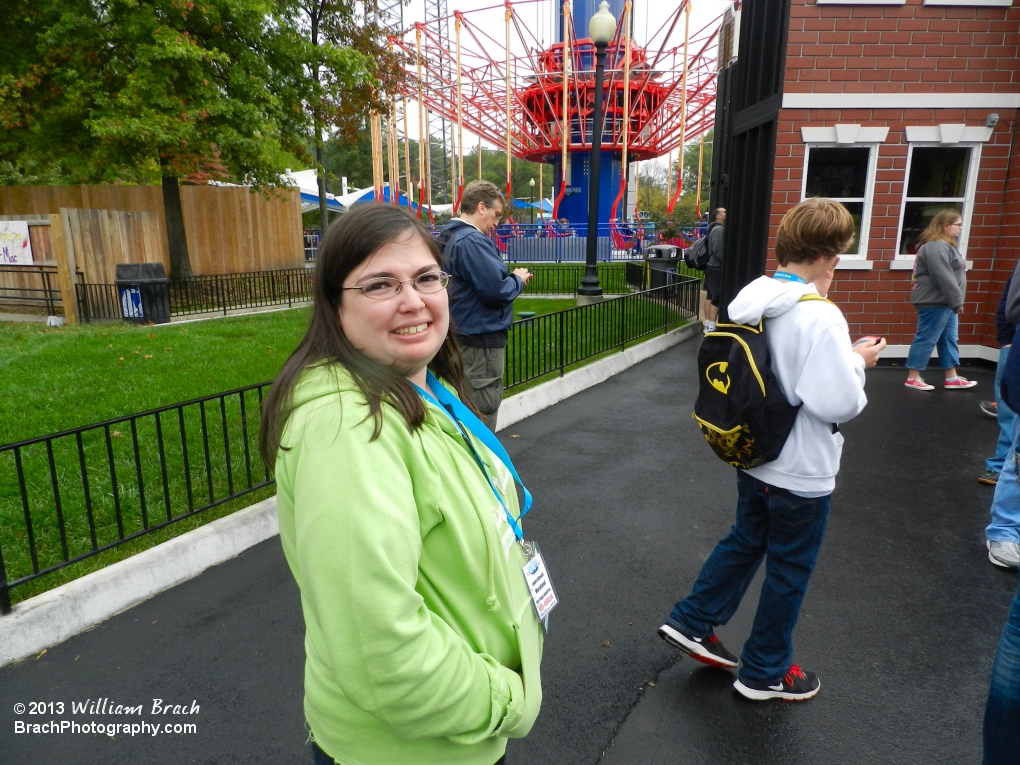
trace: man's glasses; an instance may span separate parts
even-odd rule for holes
[[[392,277],[379,277],[370,279],[361,285],[348,288],[341,288],[345,290],[360,290],[368,298],[382,300],[394,297],[401,291],[403,283],[411,283],[415,290],[424,294],[436,293],[446,288],[450,280],[449,274],[441,271],[429,271],[411,279],[399,280]]]

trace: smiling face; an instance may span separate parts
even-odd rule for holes
[[[448,294],[445,289],[438,292],[425,294],[418,292],[410,282],[402,282],[400,292],[388,299],[371,299],[357,289],[344,290],[337,313],[341,328],[351,344],[366,356],[402,374],[421,386],[425,387],[426,367],[438,352],[447,336],[449,325]],[[427,246],[412,232],[396,241],[383,245],[371,256],[352,270],[343,283],[344,288],[358,287],[370,279],[384,276],[404,280],[412,279],[427,271],[439,271],[440,267]]]

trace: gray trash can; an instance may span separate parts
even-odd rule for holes
[[[677,246],[671,245],[660,244],[647,247],[645,251],[645,259],[657,258],[678,259],[680,256],[680,250]]]
[[[141,263],[137,264],[116,264],[116,285],[118,289],[123,318],[131,323],[142,324],[152,323],[157,324],[170,322],[169,280],[161,263]]]
[[[681,260],[681,252],[678,247],[671,245],[657,245],[647,248],[646,257],[649,267],[649,287],[653,289],[666,286],[674,283],[677,267]]]

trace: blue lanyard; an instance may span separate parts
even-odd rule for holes
[[[429,388],[435,393],[435,397],[415,384],[415,387],[424,398],[437,406],[449,416],[464,438],[496,498],[503,509],[516,538],[521,541],[524,535],[520,525],[520,519],[530,511],[533,503],[532,496],[521,480],[506,450],[494,435],[471,410],[438,381],[430,370],[426,375]],[[520,485],[524,496],[524,502],[519,516],[515,519],[494,485],[472,441],[468,436],[468,431],[477,438],[504,463],[516,483]]]
[[[773,274],[773,278],[786,281],[794,282],[807,283],[804,279],[797,275],[790,273],[781,271],[777,271]]]

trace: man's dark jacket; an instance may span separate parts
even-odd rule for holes
[[[506,345],[506,333],[513,320],[513,301],[524,289],[523,281],[510,273],[493,242],[470,223],[455,218],[441,231],[440,242],[444,243],[444,270],[452,276],[448,289],[451,315],[458,338],[463,344],[486,347],[502,347]]]
[[[1020,411],[1013,406],[1020,406],[1020,353],[1015,350],[1020,339],[1020,280],[1017,276],[1020,271],[1020,262],[1018,262],[1006,291],[1005,320],[1017,327],[1002,375],[1000,386],[1000,394],[1005,402],[1014,412]]]
[[[706,267],[711,268],[721,269],[723,260],[725,241],[725,229],[724,224],[714,221],[709,225],[705,235],[708,238],[707,247],[710,257]]]

